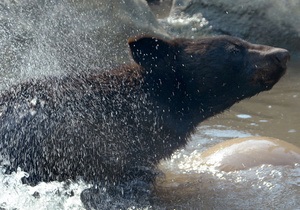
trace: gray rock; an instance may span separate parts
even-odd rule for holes
[[[281,47],[296,51],[300,51],[300,1],[296,0],[255,0],[251,1],[245,0],[174,0],[172,8],[169,17],[161,21],[165,28],[172,34],[176,36],[193,37],[207,35],[224,34],[236,36],[246,39],[253,42]]]

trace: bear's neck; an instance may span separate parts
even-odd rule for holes
[[[133,94],[141,94],[136,92],[144,92],[148,99],[150,104],[152,104],[161,117],[164,124],[171,130],[175,130],[181,138],[186,139],[202,121],[230,107],[235,102],[223,103],[218,103],[218,101],[206,102],[209,100],[204,100],[202,99],[214,98],[208,94],[204,95],[197,93],[197,87],[188,87],[188,90],[183,80],[175,72],[171,73],[166,69],[162,71],[155,71],[158,69],[152,71],[144,69],[143,67],[137,64],[131,64],[127,65],[124,65],[110,71],[108,71],[103,75],[105,79],[101,78],[102,86],[105,80],[113,90],[118,92],[119,91],[126,95]],[[195,90],[195,92],[191,92],[191,88]]]
[[[158,106],[165,121],[171,129],[176,129],[179,135],[184,137],[188,137],[202,121],[227,109],[233,105],[235,101],[223,100],[215,97],[209,93],[201,93],[197,92],[198,87],[187,87],[181,76],[176,74],[176,70],[171,73],[171,70],[166,69],[162,71],[157,69],[151,71],[142,69],[144,82],[143,87],[153,100]]]
[[[176,131],[178,136],[181,136],[182,139],[186,139],[194,130],[197,125],[204,120],[197,106],[190,107],[192,102],[189,101],[189,97],[184,91],[182,87],[182,82],[177,76],[175,72],[171,72],[166,69],[160,70],[162,69],[147,70],[142,68],[141,71],[143,76],[142,77],[144,81],[142,87],[146,93],[148,93],[151,101],[156,104],[157,110],[160,114],[161,118],[163,118],[163,123],[171,130]]]

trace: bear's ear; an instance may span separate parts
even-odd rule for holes
[[[135,62],[147,69],[153,67],[157,67],[161,65],[166,65],[172,60],[173,56],[174,58],[172,48],[173,48],[171,43],[165,40],[154,37],[146,36],[143,36],[139,37],[131,38],[127,41],[130,47],[132,56]]]

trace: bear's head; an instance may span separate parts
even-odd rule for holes
[[[286,71],[286,64],[290,57],[288,50],[262,45],[252,44],[238,38],[227,36],[222,36],[194,39],[176,39],[168,41],[154,37],[141,36],[137,38],[130,38],[129,43],[133,58],[144,70],[144,78],[147,83],[155,93],[162,100],[167,99],[174,102],[180,100],[181,105],[183,103],[197,106],[201,105],[203,109],[210,107],[214,109],[213,107],[224,105],[223,109],[245,98],[250,97],[262,91],[271,89]],[[222,111],[217,108],[215,112]]]

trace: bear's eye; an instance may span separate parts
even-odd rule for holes
[[[230,52],[232,55],[236,55],[240,53],[241,51],[239,47],[234,45],[230,45],[227,49],[229,53]]]
[[[240,50],[235,48],[235,49],[232,50],[232,53],[235,54],[239,54],[240,52]]]
[[[240,54],[242,50],[241,51],[241,46],[240,46],[236,44],[231,44],[227,46],[227,50],[230,54],[235,55]]]

